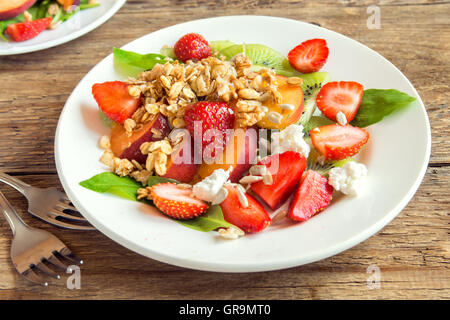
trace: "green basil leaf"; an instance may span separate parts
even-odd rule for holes
[[[304,126],[303,132],[308,135],[309,135],[309,131],[317,127],[318,127],[335,123],[327,118],[320,116],[312,116],[310,119]]]
[[[111,172],[104,172],[94,176],[89,179],[80,182],[80,185],[88,189],[101,193],[108,193],[116,195],[123,198],[136,201],[137,199],[137,190],[143,186],[140,183],[128,177],[120,177],[115,174]]]
[[[203,215],[194,219],[190,220],[174,220],[177,222],[187,227],[198,231],[207,232],[223,227],[227,228],[233,225],[226,221],[225,221],[220,205],[212,205]]]
[[[176,180],[168,178],[166,178],[158,176],[150,176],[148,180],[147,185],[148,187],[152,187],[152,186],[160,183],[164,183],[168,182],[177,183],[177,184],[180,183]]]
[[[355,118],[350,123],[351,125],[359,127],[366,127],[382,120],[386,116],[404,108],[416,99],[407,94],[394,89],[369,89],[364,91],[361,104]]]
[[[146,70],[152,69],[156,64],[163,64],[167,61],[163,59],[167,58],[160,54],[156,54],[152,53],[144,55],[129,51],[127,51],[117,48],[113,48],[114,58],[118,61],[124,64],[140,68]]]

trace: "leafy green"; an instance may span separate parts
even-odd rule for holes
[[[156,64],[163,64],[167,61],[164,60],[166,57],[160,54],[151,53],[149,54],[141,54],[116,48],[114,48],[113,51],[115,59],[121,63],[146,70],[152,69]]]
[[[312,116],[310,119],[304,126],[303,132],[309,135],[309,131],[317,127],[323,126],[326,125],[333,124],[334,122],[322,116]]]
[[[211,205],[207,212],[201,216],[191,220],[174,220],[177,222],[187,227],[198,231],[207,232],[223,227],[227,228],[233,225],[226,221],[225,221],[220,205]]]
[[[366,127],[382,120],[386,116],[392,113],[400,110],[404,108],[416,99],[407,94],[394,89],[369,89],[364,91],[364,92],[360,106],[355,118],[350,123],[351,125],[359,127]]]
[[[94,176],[89,179],[80,182],[80,185],[88,189],[101,193],[108,193],[116,195],[123,198],[136,201],[137,199],[137,190],[143,186],[140,183],[128,177],[120,177],[115,174],[111,172],[104,172]]]
[[[148,180],[147,185],[148,187],[152,187],[154,185],[161,183],[171,182],[174,183],[179,183],[178,181],[173,179],[161,177],[159,176],[150,176]]]

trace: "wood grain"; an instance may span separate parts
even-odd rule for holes
[[[26,203],[18,193],[5,186],[0,187],[29,224],[54,232],[86,261],[82,269],[82,290],[68,290],[64,282],[44,289],[30,285],[17,275],[9,261],[10,231],[5,219],[0,219],[0,298],[9,299],[131,298],[142,299],[175,299],[182,298],[205,299],[330,299],[357,298],[450,299],[449,245],[450,181],[450,112],[448,106],[448,90],[450,67],[450,1],[379,1],[381,12],[381,30],[370,30],[366,28],[367,8],[374,1],[320,1],[270,0],[172,1],[166,0],[130,1],[107,23],[81,38],[55,48],[33,53],[0,58],[0,165],[3,170],[37,186],[60,186],[54,164],[53,143],[57,120],[67,97],[86,72],[112,51],[112,46],[121,46],[138,37],[167,26],[194,19],[225,15],[252,14],[286,17],[315,23],[353,38],[377,51],[391,61],[411,80],[425,103],[432,128],[433,142],[430,164],[423,183],[413,199],[397,218],[375,236],[347,251],[328,259],[304,266],[279,271],[248,274],[223,274],[195,271],[167,265],[138,255],[118,245],[98,232],[85,233],[56,229],[26,214]],[[381,289],[367,288],[367,267],[377,265],[381,271]]]

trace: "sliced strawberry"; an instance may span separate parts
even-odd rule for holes
[[[123,123],[126,119],[130,118],[140,105],[140,99],[131,97],[128,92],[128,84],[120,81],[113,81],[111,82],[107,82],[94,84],[92,88],[92,93],[100,109],[112,120],[119,123]]]
[[[225,220],[235,225],[244,231],[249,233],[252,232],[258,232],[270,225],[271,221],[270,217],[262,205],[253,197],[245,192],[248,203],[248,207],[244,207],[239,200],[238,192],[234,186],[229,185],[226,186],[228,193],[227,198],[220,204]]]
[[[38,19],[33,21],[29,21],[20,23],[10,24],[6,29],[5,34],[10,36],[12,40],[17,42],[22,41],[28,40],[35,37],[43,31],[48,28],[52,20],[51,16],[46,18]]]
[[[281,154],[277,154],[264,158],[257,165],[265,165],[272,176],[273,184],[267,185],[262,181],[251,184],[251,190],[263,200],[270,208],[275,209],[285,201],[286,201],[296,188],[306,167],[306,158],[300,154],[292,151],[288,151]]]
[[[192,190],[190,189],[180,187],[174,183],[162,183],[154,185],[151,189],[151,195],[155,206],[165,214],[176,219],[191,219],[201,215],[209,208],[208,204],[203,201],[196,198],[192,195]]]
[[[191,60],[200,60],[209,57],[211,54],[211,48],[208,42],[199,34],[193,33],[189,33],[180,38],[176,43],[174,47],[174,52],[177,58],[184,62]]]
[[[321,69],[326,62],[329,54],[329,50],[326,41],[323,39],[312,39],[304,42],[297,46],[289,52],[288,59],[292,67],[298,71],[302,73],[308,73],[315,72]]]
[[[328,179],[313,170],[308,170],[304,175],[291,203],[289,208],[288,217],[296,221],[305,221],[314,215],[326,208],[330,203],[332,198],[333,188],[328,182]]]
[[[319,92],[316,98],[316,102],[318,107],[326,117],[333,121],[337,121],[336,115],[341,112],[345,115],[347,124],[348,123],[353,120],[359,108],[362,98],[364,90],[363,86],[356,82],[338,81],[340,82],[330,82],[324,85]]]
[[[328,160],[340,160],[354,155],[358,153],[364,144],[366,144],[369,138],[369,133],[365,130],[361,128],[348,125],[343,126],[336,124],[332,124],[323,126],[310,130],[311,141],[315,148]]]

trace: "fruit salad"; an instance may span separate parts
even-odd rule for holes
[[[410,104],[415,99],[395,89],[367,89],[360,83],[346,79],[331,80],[332,76],[324,70],[330,51],[325,39],[308,39],[293,48],[286,56],[262,44],[240,44],[222,40],[209,42],[201,34],[189,33],[180,38],[173,46],[164,46],[159,53],[141,54],[114,48],[115,63],[130,68],[130,78],[94,84],[92,90],[102,122],[110,128],[110,135],[101,137],[98,144],[104,151],[99,160],[110,170],[79,183],[84,187],[102,193],[107,192],[129,199],[144,202],[158,209],[161,214],[187,227],[201,231],[215,231],[224,239],[235,239],[250,233],[258,233],[281,220],[302,223],[332,205],[333,195],[339,192],[355,198],[362,191],[369,174],[365,164],[357,162],[357,156],[371,138],[367,127],[380,121],[386,116]]]
[[[55,29],[62,23],[73,17],[79,11],[99,6],[98,0],[9,0],[5,1],[0,1],[0,37],[5,41],[23,41],[31,39],[37,36],[46,29]]]

